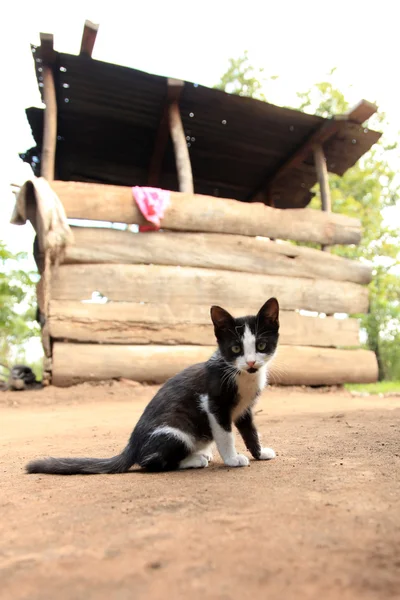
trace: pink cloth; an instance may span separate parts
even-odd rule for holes
[[[164,216],[165,211],[170,203],[170,193],[168,190],[164,190],[157,188],[135,186],[132,189],[133,195],[137,205],[142,214],[152,225],[143,225],[139,227],[139,231],[148,231],[160,229],[160,221]]]

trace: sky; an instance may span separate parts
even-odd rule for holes
[[[12,251],[32,251],[33,233],[30,225],[20,227],[9,225],[9,219],[14,203],[10,183],[21,184],[30,174],[30,169],[17,156],[34,144],[24,110],[30,106],[41,106],[29,44],[39,44],[39,32],[54,33],[56,51],[78,54],[85,18],[100,25],[92,58],[210,86],[214,85],[227,68],[229,57],[237,57],[247,49],[252,65],[264,68],[267,75],[280,75],[267,97],[273,103],[290,105],[296,101],[296,92],[306,90],[315,83],[323,80],[332,68],[336,66],[335,82],[352,105],[364,98],[377,103],[380,109],[386,112],[389,123],[388,132],[393,138],[400,129],[400,113],[398,106],[397,62],[399,53],[398,4],[392,0],[371,1],[347,0],[329,4],[313,0],[294,1],[246,0],[202,0],[136,1],[71,0],[67,3],[50,0],[21,0],[2,10],[0,53],[2,80],[1,105],[0,184],[0,238],[6,241]]]

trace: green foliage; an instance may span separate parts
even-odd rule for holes
[[[41,381],[43,377],[43,361],[44,360],[40,359],[32,363],[31,361],[29,364],[30,368],[31,368],[35,375],[37,380]]]
[[[361,315],[361,322],[367,332],[368,340],[368,347],[375,352],[378,360],[380,380],[385,379],[389,380],[400,379],[400,277],[392,272],[391,268],[379,266],[376,270],[373,280],[370,285],[370,313],[366,315]]]
[[[39,335],[39,327],[35,320],[35,273],[25,271],[20,265],[26,257],[23,253],[13,254],[7,249],[4,243],[0,240],[0,362],[6,364],[19,359],[24,355],[23,346],[32,336]]]
[[[399,241],[400,231],[385,224],[384,209],[395,206],[400,196],[400,187],[396,173],[391,165],[400,161],[397,143],[388,144],[383,135],[381,140],[350,169],[341,177],[334,175],[329,176],[333,212],[343,213],[361,220],[363,231],[361,243],[357,246],[338,246],[333,248],[333,253],[349,258],[370,261],[374,266],[374,277],[369,287],[370,295],[370,312],[366,315],[358,315],[367,335],[367,346],[376,353],[379,367],[379,379],[400,379],[400,278],[397,274],[399,265],[400,249]],[[312,111],[326,117],[343,112],[349,107],[342,93],[333,87],[330,82],[318,83],[312,91],[297,95],[301,100],[301,108],[310,110],[312,101],[316,103]],[[321,203],[318,186],[311,207],[321,209]],[[374,119],[385,131],[386,125],[385,114],[378,114]]]
[[[229,59],[229,66],[227,71],[221,78],[220,82],[214,87],[221,90],[234,94],[266,101],[266,98],[263,91],[269,81],[277,80],[277,76],[272,76],[267,79],[264,75],[264,69],[260,68],[256,69],[250,63],[247,51],[245,51],[243,55],[236,59]]]
[[[379,379],[400,379],[400,279],[399,274],[400,232],[384,223],[384,210],[397,204],[400,197],[400,184],[393,165],[400,164],[400,157],[397,142],[389,143],[383,135],[381,140],[350,169],[341,177],[334,175],[329,176],[333,211],[360,218],[363,228],[363,237],[359,246],[336,246],[331,250],[336,254],[349,258],[373,262],[374,268],[374,277],[369,287],[370,293],[370,314],[358,316],[367,335],[367,346],[376,353],[379,366]],[[335,69],[329,73],[327,80],[315,85],[309,90],[297,93],[299,104],[296,108],[327,118],[344,112],[350,107],[343,93],[335,87],[332,81]],[[262,82],[256,83],[257,73],[249,64],[247,54],[236,60],[231,60],[231,66],[221,79],[221,88],[238,94],[251,96],[254,89],[258,98],[263,99]],[[371,118],[373,125],[384,131],[387,127],[385,115],[381,113]],[[318,184],[314,188],[315,196],[309,206],[321,210],[321,203]],[[229,84],[232,80],[234,89],[229,89]],[[318,247],[314,244],[305,244],[309,246]]]
[[[354,391],[362,393],[375,394],[384,394],[393,393],[400,394],[400,381],[381,381],[374,384],[345,384],[345,388],[351,391]]]
[[[304,92],[296,92],[299,99],[299,106],[295,107],[300,110],[314,114],[322,117],[327,118],[335,114],[343,114],[349,108],[349,104],[345,99],[344,94],[335,88],[332,81],[328,80],[314,85],[311,89]],[[336,69],[332,69],[329,74],[329,78],[334,75]]]

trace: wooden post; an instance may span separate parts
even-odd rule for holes
[[[55,52],[53,46],[53,34],[40,33],[41,44],[40,49],[40,55],[42,62],[43,88],[43,100],[45,104],[41,161],[41,175],[49,182],[53,182],[55,175],[55,162],[57,138],[57,103],[54,79],[53,66],[55,62]],[[52,275],[50,251],[45,248],[44,255],[44,268],[41,274],[40,287],[37,294],[39,307],[45,319],[45,323],[42,329],[42,343],[45,355],[43,365],[43,383],[47,385],[51,382],[52,372],[51,360],[52,350],[51,342],[47,320],[49,312],[50,288]]]
[[[373,115],[377,112],[378,108],[376,105],[363,99],[354,106],[347,111],[344,116],[349,120],[356,123],[361,124],[367,120]]]
[[[174,101],[169,105],[169,120],[170,132],[174,147],[175,157],[178,176],[179,188],[180,191],[186,193],[194,193],[193,179],[189,153],[184,130],[180,114],[178,102]]]
[[[184,86],[184,81],[168,78],[167,83],[166,97],[154,145],[152,157],[150,163],[148,177],[148,185],[152,187],[158,186],[160,181],[162,170],[162,165],[164,158],[170,133],[170,129],[169,108],[170,104],[174,102],[178,103],[181,94]]]
[[[57,136],[57,105],[53,70],[52,65],[54,61],[53,38],[53,34],[46,34],[40,33],[41,45],[41,50],[43,81],[43,99],[46,106],[44,114],[43,140],[42,144],[41,163],[41,176],[50,182],[54,180],[55,170],[55,160]]]
[[[80,55],[83,56],[83,55],[91,58],[99,26],[98,24],[95,24],[88,20],[86,20],[85,23],[81,42]]]
[[[327,212],[331,212],[331,201],[329,185],[328,174],[325,157],[322,146],[318,144],[313,147],[315,165],[317,173],[321,196],[322,206],[322,210]]]
[[[326,212],[331,212],[331,198],[330,194],[328,174],[324,152],[321,144],[316,144],[313,148],[315,166],[319,183],[322,207],[322,210]],[[327,252],[331,251],[329,246],[322,246],[322,250]]]

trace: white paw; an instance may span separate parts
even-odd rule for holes
[[[211,462],[213,459],[213,455],[211,451],[204,451],[200,453],[201,455],[202,456],[206,458],[208,462]]]
[[[179,468],[181,469],[200,468],[204,468],[208,466],[208,462],[207,458],[203,455],[197,454],[193,454],[180,462]]]
[[[275,458],[277,456],[276,455],[275,451],[271,448],[262,448],[259,460],[270,460]]]
[[[239,454],[237,454],[237,455],[225,461],[225,465],[232,467],[240,467],[249,466],[249,460],[246,456]]]

